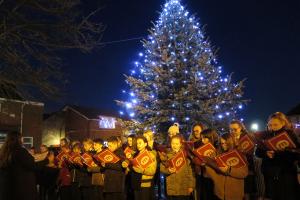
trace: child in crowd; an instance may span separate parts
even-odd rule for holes
[[[143,200],[153,200],[154,198],[153,183],[153,178],[155,174],[157,165],[156,158],[156,154],[148,147],[148,143],[146,138],[143,136],[137,136],[136,139],[137,147],[137,151],[138,151],[136,156],[138,156],[148,151],[150,158],[147,158],[152,160],[151,164],[145,168],[139,165],[135,165],[131,166],[131,170],[133,171],[132,176],[132,184],[134,191],[134,199]],[[123,162],[123,167],[128,167],[128,162]]]
[[[92,186],[92,190],[91,199],[94,200],[102,200],[104,199],[103,194],[104,179],[104,175],[105,174],[101,173],[101,165],[99,166],[89,167],[87,168],[88,172],[92,173],[92,183],[91,181]],[[103,140],[101,139],[95,139],[93,143],[93,148],[95,152],[95,154],[101,153],[103,149]]]
[[[196,182],[197,182],[197,199],[206,200],[211,200],[215,199],[214,190],[214,184],[212,179],[207,175],[205,165],[204,167],[203,163],[198,161],[198,158],[195,158],[194,161],[195,166],[195,170],[198,174]],[[201,132],[201,142],[204,146],[205,145],[209,143],[211,144],[216,148],[217,148],[219,139],[217,132],[213,129],[206,129]],[[210,156],[210,158],[203,158],[206,159],[214,159],[214,156],[215,158],[217,152],[213,152]]]
[[[175,156],[175,155],[181,151],[183,151],[183,155],[186,163],[185,163],[183,167],[177,171],[176,170],[174,166],[170,166],[169,162],[160,163],[160,171],[165,174],[166,174],[166,183],[168,199],[171,200],[188,200],[195,187],[195,181],[190,163],[189,159],[186,156],[186,154],[184,150],[182,142],[182,138],[179,136],[173,136],[171,139],[171,151],[167,153],[168,162],[169,161]]]
[[[125,198],[125,174],[124,170],[122,166],[122,161],[125,157],[124,153],[120,145],[119,146],[119,142],[118,138],[113,136],[108,139],[108,149],[113,153],[121,159],[116,163],[101,163],[104,169],[104,177],[105,175],[104,184],[104,199],[107,200],[124,200]]]

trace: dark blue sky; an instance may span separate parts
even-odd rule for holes
[[[210,38],[212,45],[219,49],[218,54],[218,60],[224,67],[224,73],[234,73],[233,80],[237,81],[246,78],[245,98],[252,100],[242,113],[247,122],[252,122],[255,118],[265,121],[268,115],[276,111],[286,112],[300,102],[299,78],[300,70],[300,1],[292,0],[283,1],[277,0],[233,0],[229,1],[211,0],[181,0],[190,13],[195,13],[200,20],[200,24],[206,25],[206,36]],[[52,111],[65,104],[76,104],[90,107],[114,109],[119,110],[113,100],[122,98],[121,90],[126,87],[123,74],[128,73],[138,53],[143,49],[139,40],[109,44],[98,50],[86,55],[76,52],[69,52],[65,57],[65,65],[64,70],[67,74],[69,81],[66,91],[66,96],[60,103],[46,102],[46,111]],[[133,38],[147,35],[147,30],[152,26],[150,21],[155,21],[159,16],[158,12],[165,1],[161,0],[102,0],[101,4],[105,6],[97,18],[107,26],[103,39],[104,42]]]

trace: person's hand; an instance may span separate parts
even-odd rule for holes
[[[105,162],[101,162],[101,166],[104,167],[105,167]]]
[[[127,168],[129,165],[129,163],[125,161],[122,162],[122,167],[125,168]]]
[[[229,166],[224,166],[226,167],[219,167],[219,168],[222,172],[226,174],[229,170]]]
[[[273,159],[274,157],[275,152],[273,151],[267,151],[266,153],[269,158]]]
[[[158,150],[159,157],[161,161],[166,161],[167,160],[167,156],[165,152],[159,152]]]
[[[133,170],[138,173],[143,173],[144,171],[144,169],[139,165],[135,165],[137,166],[133,166]]]
[[[176,169],[171,167],[169,167],[168,170],[170,173],[175,173],[176,171]]]
[[[126,156],[126,158],[131,159],[132,158],[132,154],[131,153],[127,153]]]
[[[190,195],[193,191],[193,188],[188,188],[188,192]]]

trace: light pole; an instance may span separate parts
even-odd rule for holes
[[[251,126],[250,130],[251,129],[253,131],[258,131],[259,130],[259,126],[258,123],[252,123]]]

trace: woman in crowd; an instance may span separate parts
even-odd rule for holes
[[[299,192],[299,185],[297,181],[297,168],[295,163],[298,159],[299,162],[299,144],[295,135],[291,124],[287,118],[283,113],[277,112],[269,116],[267,127],[267,131],[257,135],[259,142],[256,152],[257,156],[262,158],[262,171],[264,176],[266,192],[265,190],[265,196],[273,200],[281,200],[286,199],[293,200],[300,199]],[[265,144],[266,141],[271,138],[280,134],[285,132],[288,136],[296,146],[296,148],[281,148],[276,150],[268,148]]]
[[[248,174],[248,169],[247,165],[239,168],[235,168],[227,165],[223,167],[218,166],[207,163],[206,168],[206,174],[213,180],[214,184],[214,192],[217,199],[226,200],[242,200],[244,197],[244,179]],[[234,143],[230,134],[223,134],[220,139],[220,146],[219,153],[222,154],[234,149]]]
[[[26,149],[22,147],[21,136],[19,132],[14,131],[7,134],[6,140],[2,146],[0,152],[0,190],[0,200],[37,200],[37,192],[35,172],[40,169],[48,163],[47,159],[43,162],[35,163],[33,158]]]
[[[257,190],[256,186],[255,170],[254,163],[254,157],[253,150],[248,152],[243,151],[239,146],[239,142],[242,137],[243,139],[243,136],[248,135],[255,143],[254,139],[253,134],[248,133],[247,129],[246,129],[244,124],[240,121],[238,120],[234,120],[230,122],[229,126],[229,130],[234,143],[234,146],[245,153],[247,159],[248,165],[248,175],[245,179],[245,186],[244,190],[245,194],[245,200],[249,200],[255,198],[256,190]],[[257,174],[259,174],[259,172],[256,173]]]

